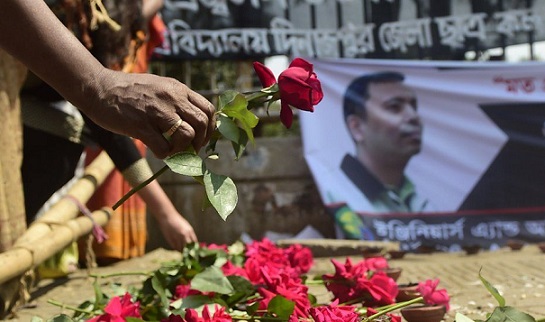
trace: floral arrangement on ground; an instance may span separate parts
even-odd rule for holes
[[[349,257],[343,262],[331,258],[334,272],[320,276],[307,275],[314,263],[311,250],[296,243],[282,249],[267,239],[246,244],[238,242],[231,245],[191,244],[183,249],[181,259],[163,263],[159,269],[145,274],[147,278],[140,287],[128,289],[119,286],[110,296],[99,287],[105,276],[95,276],[94,289],[96,298],[82,303],[77,307],[67,307],[61,303],[49,302],[74,311],[72,316],[61,314],[47,321],[64,322],[89,321],[100,322],[115,321],[208,322],[251,321],[285,321],[289,322],[304,321],[328,322],[383,321],[402,322],[401,315],[407,321],[441,321],[449,309],[450,298],[447,290],[438,288],[440,280],[426,280],[410,285],[399,285],[395,279],[399,276],[385,257],[363,258],[357,262]],[[504,299],[494,287],[479,274],[482,283],[498,301],[498,306],[485,321],[515,321],[522,322],[537,321],[533,317],[514,308],[505,305]],[[317,296],[309,292],[309,285],[322,285],[331,299],[326,303],[318,303]],[[457,312],[456,322],[469,322],[473,320]],[[36,317],[33,322],[44,321]]]

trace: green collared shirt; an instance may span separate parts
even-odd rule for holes
[[[425,211],[428,206],[428,201],[417,194],[414,184],[405,176],[400,187],[385,186],[356,159],[350,155],[346,155],[342,161],[341,168],[353,184],[361,191],[371,204],[374,209],[368,211],[374,211],[380,213],[385,213],[410,212],[412,213]]]

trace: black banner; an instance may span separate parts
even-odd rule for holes
[[[168,32],[164,46],[156,51],[158,57],[164,59],[237,59],[277,55],[300,56],[322,58],[430,58],[452,57],[470,50],[478,51],[490,48],[545,39],[545,30],[543,20],[545,5],[542,1],[484,0],[463,1],[363,0],[232,0],[218,1],[196,0],[166,0],[161,14],[168,28]]]

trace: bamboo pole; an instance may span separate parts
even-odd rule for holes
[[[73,199],[62,198],[28,228],[11,249],[0,254],[0,318],[17,302],[22,303],[28,300],[21,289],[23,282],[17,278],[46,260],[82,236],[90,233],[93,228],[93,222],[98,225],[103,226],[107,223],[112,212],[111,208],[106,208],[91,214],[92,219],[88,217],[77,217],[80,209]],[[114,168],[113,163],[107,153],[103,151],[85,169],[83,175],[66,193],[82,204],[85,204]]]
[[[54,225],[61,225],[72,219],[77,217],[80,212],[79,208],[74,201],[63,197],[38,219],[32,223],[21,237],[16,242],[14,247],[24,244],[28,244],[38,241],[46,234],[52,231]],[[85,169],[83,176],[78,180],[74,184],[66,194],[72,196],[84,205],[114,168],[114,164],[104,150]]]
[[[93,228],[93,223],[103,226],[107,223],[112,212],[111,208],[103,208],[92,213],[92,219],[88,217],[84,216],[69,220],[63,224],[52,227],[50,231],[41,237],[39,241],[34,241],[27,243],[22,243],[3,253],[0,253],[0,269],[0,285],[5,282],[24,273],[44,261],[69,245],[70,243],[91,232]]]

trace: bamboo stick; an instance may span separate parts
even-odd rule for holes
[[[57,225],[61,225],[65,223],[69,220],[77,217],[80,211],[77,205],[70,199],[63,198],[56,203],[38,219],[32,223],[22,236],[17,240],[14,247],[24,244],[28,244],[38,241],[43,236],[51,231],[53,226]],[[83,176],[78,180],[74,184],[69,190],[67,194],[74,197],[84,205],[93,194],[98,186],[100,186],[105,179],[110,173],[114,169],[114,165],[107,153],[103,151],[85,169]]]
[[[0,253],[0,269],[0,285],[14,277],[21,275],[30,269],[38,265],[64,248],[72,242],[91,232],[93,228],[93,222],[103,227],[107,223],[112,212],[111,208],[103,208],[92,213],[92,221],[90,217],[83,216],[69,220],[61,225],[52,226],[50,231],[44,235],[37,241],[32,241],[28,243],[22,243],[3,253]]]

